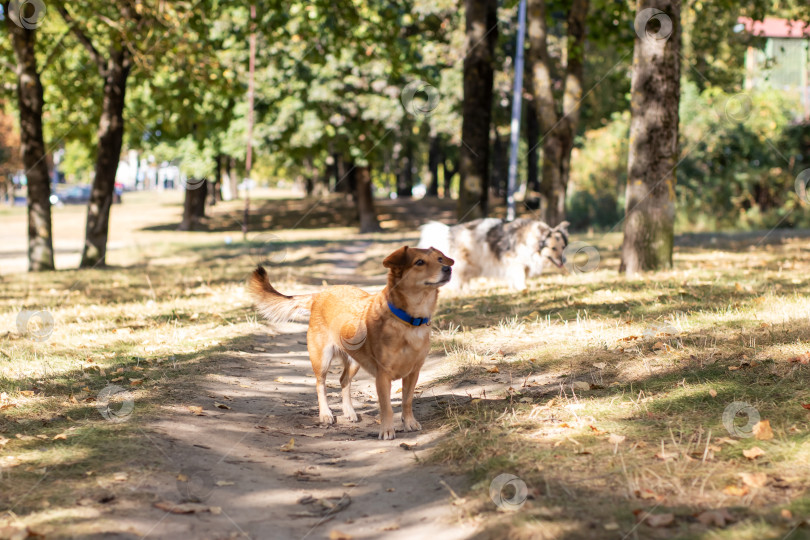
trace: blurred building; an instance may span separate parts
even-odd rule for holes
[[[746,72],[745,89],[768,87],[797,93],[802,101],[805,122],[810,120],[810,25],[804,22],[768,17],[761,21],[757,21],[741,16],[737,23],[749,34],[763,39],[758,46],[752,45],[748,47],[745,60]]]

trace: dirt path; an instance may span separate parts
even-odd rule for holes
[[[448,399],[469,400],[463,391],[438,395],[430,382],[443,374],[442,356],[429,357],[423,370],[413,409],[425,428],[419,433],[398,433],[395,441],[378,441],[376,394],[372,377],[361,371],[353,383],[353,399],[361,421],[353,425],[343,418],[340,406],[339,365],[333,366],[328,381],[328,396],[338,424],[328,428],[319,426],[313,374],[306,350],[306,325],[292,323],[276,330],[280,333],[260,332],[248,350],[234,351],[223,358],[217,372],[207,375],[195,401],[167,408],[165,415],[144,431],[144,452],[160,452],[169,475],[148,475],[132,490],[138,494],[138,503],[121,501],[105,515],[107,526],[99,537],[304,539],[327,538],[336,531],[352,538],[414,539],[440,534],[443,539],[471,538],[475,527],[461,521],[450,490],[462,489],[464,480],[444,473],[440,468],[420,463],[443,433],[431,418]],[[215,511],[176,515],[153,507],[154,501],[177,503],[194,498]],[[401,380],[393,385],[396,422],[399,418]],[[349,266],[335,268],[340,280],[351,280]],[[360,255],[365,245],[361,241],[347,256]],[[191,415],[187,406],[201,406],[203,415]],[[320,516],[332,505],[342,509],[330,515]]]

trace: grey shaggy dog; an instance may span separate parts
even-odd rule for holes
[[[553,228],[539,220],[523,218],[508,222],[495,218],[483,218],[453,226],[449,226],[438,222],[430,222],[422,227],[419,248],[435,247],[455,260],[454,275],[449,286],[455,288],[465,287],[475,277],[487,277],[506,281],[515,290],[525,290],[527,278],[539,276],[550,263],[559,268],[565,265],[564,251],[568,243],[567,221]]]

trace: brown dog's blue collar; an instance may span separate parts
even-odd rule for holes
[[[387,303],[390,310],[394,315],[403,321],[413,326],[430,325],[430,318],[428,317],[421,318],[413,317],[403,310],[396,307],[389,301]]]

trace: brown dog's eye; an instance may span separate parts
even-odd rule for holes
[[[443,258],[441,257],[439,257],[438,260],[439,263],[442,263],[443,262]]]
[[[416,266],[421,266],[425,264],[424,260],[418,259],[415,263]]]

